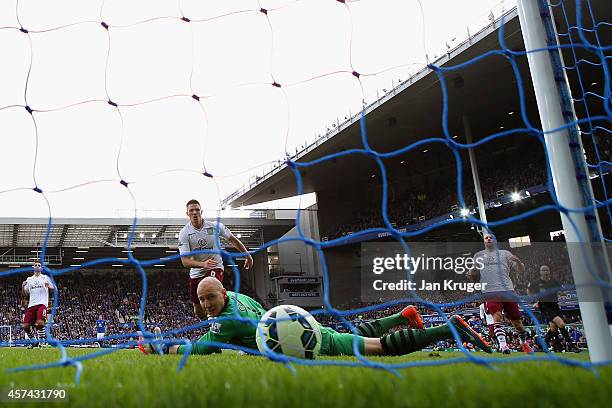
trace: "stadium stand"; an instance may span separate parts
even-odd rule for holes
[[[60,302],[54,320],[53,335],[61,340],[95,338],[95,324],[100,315],[107,322],[107,334],[133,333],[137,330],[134,322],[137,318],[142,286],[140,275],[132,271],[90,271],[82,272],[77,272],[57,277],[56,282],[59,289]],[[194,316],[186,289],[186,273],[182,271],[161,271],[148,274],[149,282],[145,323],[147,327],[159,326],[165,330],[196,324],[200,321]],[[16,276],[5,279],[0,290],[0,307],[4,311],[0,316],[0,325],[12,326],[15,339],[24,339],[21,323],[23,311],[19,307],[19,291],[23,277]],[[258,298],[243,279],[242,284],[242,292]],[[189,337],[198,338],[202,330],[195,330],[185,333]],[[127,339],[110,340],[108,344],[116,344]]]

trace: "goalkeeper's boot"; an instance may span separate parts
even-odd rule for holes
[[[157,325],[153,330],[154,336],[154,340],[150,343],[145,342],[144,337],[140,336],[138,343],[138,349],[145,354],[155,354],[155,353],[160,355],[167,354],[169,346],[162,341],[161,330]]]
[[[422,319],[418,311],[415,306],[409,305],[401,311],[401,315],[408,320],[409,324],[411,328],[420,329],[425,329]]]
[[[449,324],[452,324],[458,332],[462,340],[466,341],[472,344],[482,350],[488,353],[492,353],[493,352],[491,348],[487,342],[474,330],[465,322],[463,318],[458,315],[453,315],[449,320]]]

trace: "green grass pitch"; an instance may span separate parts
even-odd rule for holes
[[[335,407],[480,407],[587,407],[591,408],[607,406],[612,398],[612,366],[600,367],[594,371],[543,361],[497,364],[495,370],[469,363],[402,369],[400,378],[385,371],[365,368],[296,366],[295,374],[282,365],[260,357],[227,354],[204,356],[191,356],[182,372],[176,372],[180,356],[145,356],[136,350],[123,350],[84,362],[80,385],[74,385],[75,368],[60,368],[14,373],[7,372],[7,368],[56,361],[60,353],[53,349],[32,350],[0,348],[0,389],[66,388],[69,401],[56,403],[51,406],[106,407],[180,407],[184,406],[229,407],[288,407],[292,406]],[[393,363],[409,361],[427,361],[461,357],[461,353],[442,352],[439,357],[431,357],[426,351],[403,357],[373,359],[380,362]],[[0,406],[44,406],[42,402],[7,404],[5,399]],[[86,350],[71,349],[68,354],[75,356],[91,352]],[[564,356],[587,361],[588,354]]]

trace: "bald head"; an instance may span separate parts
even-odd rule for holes
[[[200,291],[209,290],[223,290],[223,286],[221,282],[219,280],[214,277],[209,276],[204,278],[199,282],[197,290],[199,296]]]
[[[200,281],[197,288],[197,294],[201,305],[209,316],[216,316],[221,313],[225,305],[226,291],[221,282],[217,279],[213,277],[206,277]]]

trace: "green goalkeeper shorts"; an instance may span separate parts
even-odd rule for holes
[[[354,339],[357,338],[357,345],[360,353],[364,354],[365,351],[363,338],[349,333],[339,333],[332,329],[327,327],[320,326],[322,337],[322,344],[320,354],[325,356],[354,355],[353,346]]]

